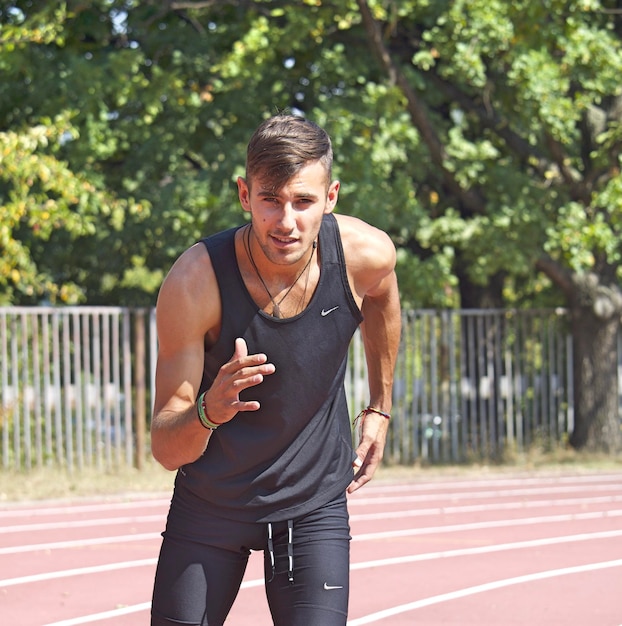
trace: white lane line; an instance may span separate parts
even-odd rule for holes
[[[581,486],[596,482],[616,482],[622,485],[622,472],[618,473],[558,475],[554,473],[537,476],[505,476],[501,474],[487,478],[450,478],[422,476],[417,470],[413,470],[412,476],[391,480],[380,477],[365,487],[364,494],[411,491],[437,491],[441,489],[469,487],[481,488],[519,485],[523,486],[536,485],[543,488],[547,485],[574,484]],[[80,498],[80,502],[61,499],[5,503],[0,511],[0,517],[29,515],[34,516],[44,516],[50,513],[59,514],[70,512],[85,512],[120,508],[153,507],[162,506],[168,508],[172,494],[172,490],[154,494],[127,494],[119,496],[104,496],[93,503],[94,498]]]
[[[156,558],[113,563],[101,565],[37,574],[8,579],[0,580],[0,588],[45,581],[62,578],[87,575],[138,567],[153,566],[158,562]]]
[[[379,513],[354,513],[350,515],[350,521],[370,521],[378,519],[413,517],[432,515],[502,510],[514,510],[549,507],[613,503],[622,501],[622,495],[616,496],[611,495],[580,498],[570,498],[559,500],[537,500],[533,501],[525,500],[498,503],[433,507],[422,509],[413,509]],[[165,514],[160,515],[128,516],[90,519],[84,520],[49,522],[41,522],[33,524],[22,524],[0,527],[0,534],[42,531],[71,528],[82,528],[98,526],[108,526],[113,524],[163,522],[166,518]]]
[[[600,482],[604,483],[611,482],[622,486],[622,474],[610,474],[545,476],[528,478],[518,477],[513,478],[465,479],[431,481],[426,476],[422,479],[427,482],[416,482],[422,478],[415,471],[408,482],[391,481],[384,484],[382,478],[366,486],[364,492],[359,492],[351,497],[352,502],[358,504],[363,502],[367,495],[371,501],[378,500],[371,494],[400,493],[407,491],[431,491],[436,492],[441,488],[480,488],[489,494],[488,486],[501,487],[534,485],[539,487],[538,492],[547,492],[547,485],[574,484],[578,487]],[[0,511],[0,519],[7,517],[45,516],[50,515],[83,513],[114,510],[125,510],[135,508],[164,507],[167,511],[171,496],[160,494],[155,498],[130,495],[133,499],[129,501],[111,497],[105,497],[99,502],[89,504],[84,501],[74,505],[71,501],[51,500],[36,502],[26,502],[5,503]],[[608,489],[607,485],[601,485],[601,489]],[[442,497],[453,496],[434,493]],[[461,491],[458,495],[468,495]],[[494,496],[499,495],[496,490]]]
[[[456,478],[452,480],[444,478],[434,479],[428,476],[423,476],[414,469],[411,476],[404,476],[395,480],[383,479],[381,475],[371,483],[365,486],[364,493],[368,494],[374,492],[432,491],[436,492],[440,489],[483,488],[492,486],[496,488],[503,486],[507,487],[515,485],[525,486],[532,485],[543,487],[547,485],[574,484],[578,486],[584,486],[594,483],[600,483],[613,482],[622,483],[622,472],[609,474],[592,474],[562,475],[548,474],[540,476],[526,477],[517,476],[513,477],[494,476],[490,478]]]
[[[157,539],[161,539],[161,533],[156,532],[154,533],[146,533],[126,535],[100,537],[96,538],[73,540],[35,544],[14,546],[0,548],[0,555],[14,554],[39,551],[49,551],[63,549],[120,543],[125,543]]]
[[[44,531],[56,529],[81,528],[100,526],[157,522],[165,522],[166,515],[149,515],[147,516],[136,516],[118,517],[102,518],[86,520],[68,521],[47,523],[25,524],[10,526],[0,527],[0,534],[4,534],[24,532]]]
[[[146,602],[139,604],[125,607],[117,609],[98,613],[64,620],[43,625],[46,626],[79,626],[83,624],[91,623],[104,620],[111,619],[130,614],[150,610],[151,606],[151,602]],[[263,579],[258,580],[246,581],[241,584],[241,589],[262,586],[264,583]]]
[[[607,539],[622,536],[622,530],[614,530],[591,533],[585,533],[556,537],[537,539],[501,544],[496,544],[466,548],[459,548],[450,550],[381,559],[352,564],[350,568],[353,572],[360,569],[366,569],[448,558],[452,558],[531,548],[570,543]]]
[[[427,553],[365,562],[351,565],[350,570],[366,569],[376,567],[445,558],[535,547],[580,541],[585,541],[622,536],[622,530],[614,530],[592,533],[588,533],[510,543],[451,550],[440,552]],[[71,569],[0,580],[0,588],[61,578],[106,572],[118,569],[124,569],[154,565],[157,563],[157,558],[113,563],[102,565]]]
[[[116,618],[122,616],[143,611],[148,611],[151,607],[151,602],[146,602],[144,603],[130,606],[117,609],[74,618],[68,619],[47,624],[44,626],[77,626],[83,624],[92,623],[98,621]]]
[[[426,482],[418,483],[419,476],[414,471],[409,483],[392,482],[384,485],[381,479],[366,486],[365,490],[350,497],[352,504],[363,504],[367,500],[375,502],[380,500],[371,494],[401,493],[408,491],[431,491],[440,497],[455,499],[454,494],[438,493],[439,489],[474,488],[482,489],[485,494],[491,493],[487,486],[493,486],[497,489],[501,486],[509,487],[516,485],[523,487],[531,485],[537,486],[538,490],[530,490],[529,493],[545,493],[549,490],[547,485],[558,487],[565,484],[576,484],[577,489],[583,486],[589,487],[591,483],[619,483],[613,487],[621,488],[622,484],[622,474],[600,475],[550,476],[527,478],[499,478],[468,480],[457,479],[453,481],[431,481],[425,477]],[[164,495],[156,499],[148,498],[142,500],[138,497],[131,501],[120,501],[114,498],[108,498],[98,503],[63,504],[63,500],[22,503],[5,503],[0,513],[0,519],[7,517],[28,517],[82,513],[139,508],[162,507],[167,510],[170,503],[170,497]],[[522,491],[506,490],[506,493],[521,495]],[[492,494],[484,497],[496,497],[500,494],[496,489]],[[468,492],[459,492],[459,497],[468,496]],[[612,487],[602,484],[599,489],[609,489]],[[429,494],[421,494],[422,498],[429,499]],[[563,487],[566,492],[569,487]]]
[[[604,519],[610,517],[622,517],[622,510],[609,510],[607,511],[547,516],[480,522],[442,526],[406,529],[395,531],[385,531],[358,535],[354,533],[352,541],[365,541],[403,537],[428,534],[439,534],[452,532],[504,527],[532,525],[583,520]]]
[[[357,563],[350,566],[351,571],[423,561],[474,555],[501,551],[522,549],[557,544],[608,538],[622,535],[622,530],[593,533],[586,533],[574,535],[487,546],[483,546],[399,557]],[[119,609],[70,619],[45,625],[46,626],[74,626],[113,618],[123,615],[150,609],[150,603],[143,603]],[[262,586],[264,582],[263,578],[242,582],[241,589]],[[354,623],[347,622],[349,626],[354,626]],[[383,615],[382,619],[390,615]],[[358,622],[362,624],[366,622]]]
[[[602,504],[622,502],[622,495],[618,496],[604,496],[588,498],[570,498],[559,500],[532,500],[491,504],[484,504],[438,507],[422,509],[414,509],[375,513],[360,513],[350,515],[350,521],[371,521],[381,519],[428,516],[437,515],[445,515],[474,512],[530,509],[537,508],[552,508],[564,506],[583,506],[593,504]]]
[[[377,622],[381,620],[428,606],[498,589],[514,585],[533,582],[538,580],[617,567],[622,567],[622,559],[550,570],[491,582],[423,599],[370,614],[366,616],[348,621],[346,626],[360,626]]]
[[[0,519],[12,517],[43,517],[55,515],[70,515],[106,511],[152,508],[163,508],[166,512],[170,504],[170,498],[166,499],[152,500],[138,500],[129,502],[105,501],[95,504],[74,504],[47,506],[44,504],[33,509],[33,502],[28,503],[28,508],[19,508],[19,505],[12,508],[0,511]]]
[[[459,532],[489,528],[515,527],[523,525],[547,524],[568,521],[602,519],[622,516],[622,510],[610,510],[605,511],[525,518],[509,518],[511,519],[468,523],[443,526],[433,526],[386,531],[353,535],[353,541],[368,541],[397,538],[416,535],[437,534],[452,532]],[[161,537],[161,532],[148,533],[91,538],[5,547],[0,548],[0,555],[23,553],[44,550],[50,550],[139,541],[157,539]],[[408,516],[409,511],[400,513],[402,517]],[[352,516],[351,520],[357,521],[357,516]]]
[[[367,506],[371,505],[413,502],[429,502],[437,500],[448,500],[454,502],[465,500],[490,499],[509,497],[533,497],[539,495],[576,493],[578,489],[574,486],[560,486],[550,489],[534,489],[530,488],[460,492],[426,494],[367,497],[363,495],[348,498],[348,506]],[[622,491],[622,479],[618,485],[595,485],[589,486],[590,494],[601,491]]]

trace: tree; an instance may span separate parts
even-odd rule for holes
[[[576,427],[571,442],[577,447],[618,450],[622,447],[618,416],[615,352],[622,302],[620,291],[622,191],[619,151],[622,134],[621,52],[622,16],[614,0],[544,0],[432,2],[428,0],[250,0],[204,1],[108,0],[39,3],[24,0],[0,3],[0,62],[5,78],[0,89],[0,139],[6,143],[44,131],[51,137],[29,154],[56,167],[84,193],[64,195],[65,182],[49,192],[62,216],[43,238],[31,225],[46,199],[46,182],[5,168],[0,176],[0,203],[11,213],[10,249],[2,239],[3,257],[14,259],[4,270],[3,298],[16,302],[35,302],[39,294],[19,288],[13,269],[20,252],[26,256],[19,266],[45,278],[48,291],[72,284],[74,296],[90,303],[141,304],[152,302],[161,278],[180,251],[205,234],[240,221],[234,182],[242,167],[247,137],[263,116],[288,107],[325,125],[335,141],[335,173],[343,181],[339,209],[367,219],[388,231],[398,246],[398,270],[404,306],[486,306],[568,305],[575,352]],[[15,198],[31,203],[25,214]]]
[[[75,112],[53,104],[48,110],[34,113],[35,101],[41,94],[30,86],[37,83],[35,76],[38,70],[50,69],[43,64],[38,67],[35,56],[43,50],[60,48],[64,43],[64,24],[66,13],[63,8],[48,6],[29,15],[29,20],[15,2],[1,8],[0,16],[6,19],[0,39],[0,67],[5,78],[0,98],[4,121],[0,135],[0,303],[28,303],[44,301],[68,304],[84,301],[85,295],[79,272],[99,258],[93,246],[89,252],[91,259],[80,264],[80,242],[86,240],[102,243],[110,234],[110,230],[121,230],[127,213],[141,214],[145,206],[128,199],[117,198],[96,176],[62,158],[67,145],[77,141],[81,132],[72,121],[76,116]],[[33,99],[14,97],[20,86],[32,92]]]
[[[87,3],[36,3],[26,0],[0,3],[4,23],[2,57],[5,76],[0,93],[0,129],[19,129],[26,133],[60,116],[74,130],[46,148],[69,172],[90,182],[93,188],[117,200],[116,211],[103,202],[90,232],[72,233],[59,222],[48,238],[26,244],[34,268],[44,268],[50,283],[78,285],[69,301],[122,304],[152,303],[161,278],[180,251],[206,233],[238,223],[240,214],[235,194],[235,176],[242,172],[246,140],[262,116],[284,109],[298,111],[324,122],[334,136],[337,154],[336,172],[344,178],[343,209],[370,219],[395,232],[422,207],[414,193],[408,159],[417,145],[416,133],[403,111],[399,92],[367,78],[369,54],[348,58],[347,47],[363,43],[356,8],[345,2],[330,4],[309,0],[301,11],[290,11],[288,2],[172,2],[104,0]],[[442,306],[453,299],[447,289],[437,290],[439,280],[452,283],[448,262],[429,253],[425,263],[434,271],[412,272],[421,263],[405,246],[401,259],[405,294],[412,274],[424,277],[416,282],[423,299]],[[9,298],[16,303],[35,303],[46,294],[16,290]],[[13,231],[15,241],[20,241],[24,233]],[[22,227],[27,217],[15,216]]]
[[[371,45],[388,82],[399,86],[411,119],[425,143],[438,172],[438,188],[442,188],[446,212],[431,225],[430,241],[455,247],[457,259],[466,260],[466,273],[457,268],[467,284],[488,281],[500,291],[503,283],[497,278],[525,274],[533,267],[561,291],[569,308],[574,349],[576,426],[570,440],[574,447],[614,451],[622,449],[617,383],[617,340],[622,312],[620,227],[622,215],[622,177],[620,173],[620,148],[622,140],[622,90],[618,81],[622,64],[622,14],[613,2],[549,0],[541,3],[464,1],[449,4],[415,3],[390,4],[391,12],[383,4],[357,0]]]

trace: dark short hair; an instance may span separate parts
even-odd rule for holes
[[[290,114],[278,114],[264,121],[256,130],[250,140],[247,149],[246,176],[247,183],[251,185],[253,179],[260,178],[269,185],[270,189],[276,191],[282,188],[290,178],[306,165],[315,161],[321,161],[327,172],[327,188],[331,181],[333,154],[331,140],[326,131],[312,121]]]

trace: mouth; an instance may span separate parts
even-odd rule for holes
[[[290,247],[299,241],[295,238],[275,235],[271,235],[271,239],[275,245],[279,248],[286,248]]]

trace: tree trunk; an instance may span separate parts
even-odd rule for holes
[[[504,273],[498,272],[490,277],[486,285],[477,285],[470,279],[466,271],[466,263],[461,262],[459,250],[456,253],[458,258],[454,270],[459,282],[460,304],[461,308],[466,309],[495,309],[504,308],[503,290],[504,280]]]
[[[617,337],[620,325],[619,313],[606,317],[597,315],[592,304],[579,303],[571,307],[571,318],[573,342],[573,364],[575,419],[574,429],[570,438],[571,445],[576,449],[584,449],[596,452],[616,453],[622,450],[622,432],[619,413],[618,396],[617,352]]]

